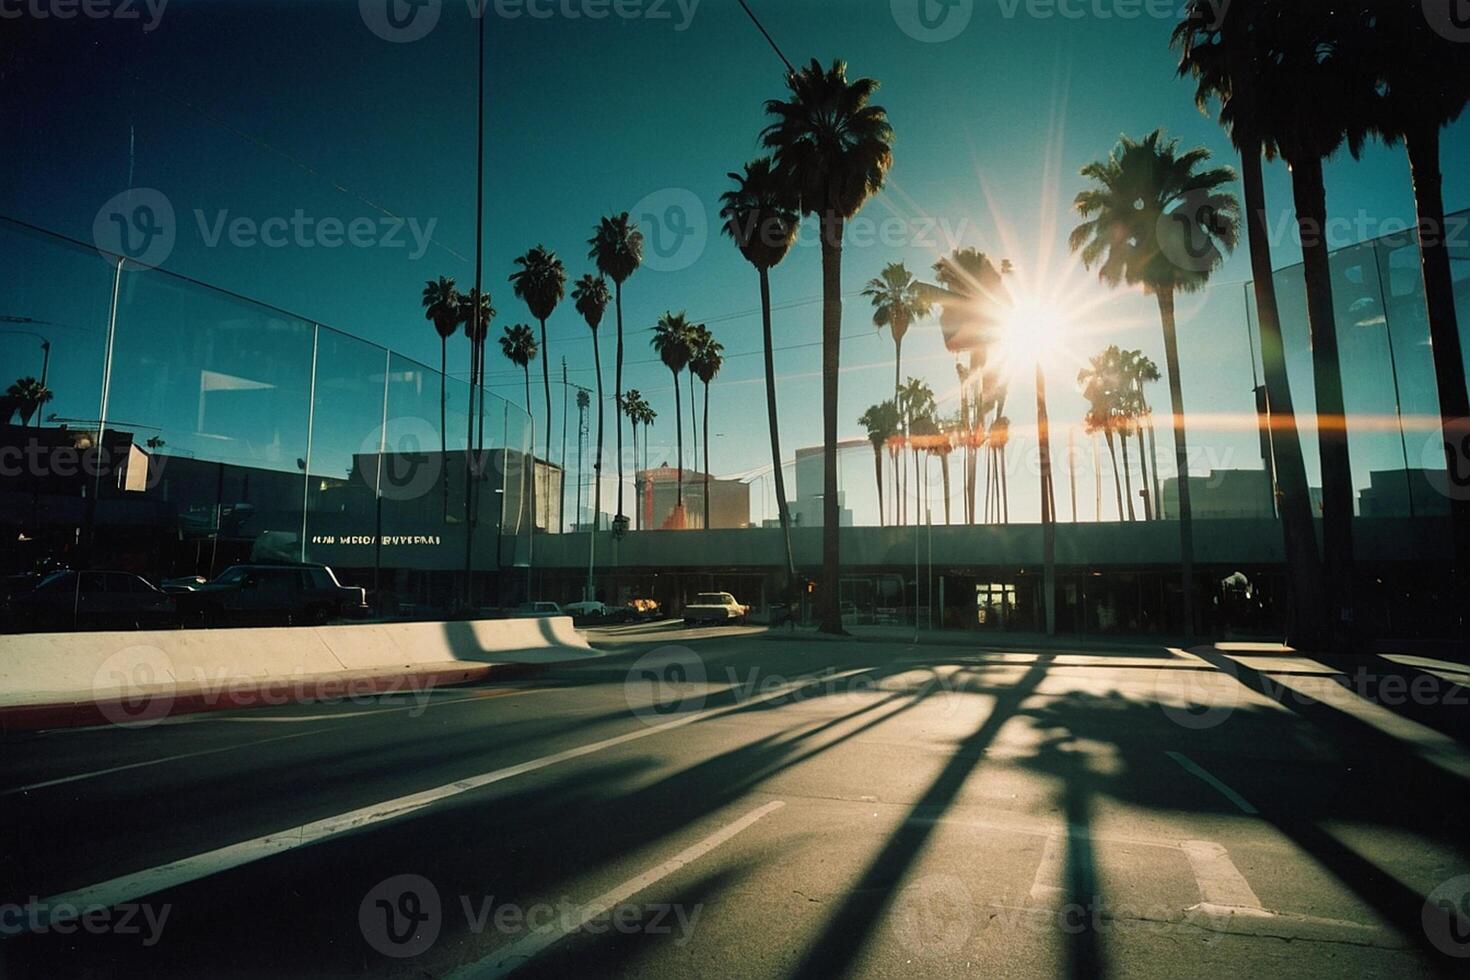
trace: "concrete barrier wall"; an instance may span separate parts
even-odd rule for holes
[[[0,706],[100,700],[163,687],[178,691],[308,677],[437,674],[457,665],[536,664],[593,655],[567,616],[551,618],[267,628],[30,634],[0,637]]]

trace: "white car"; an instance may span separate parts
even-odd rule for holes
[[[514,616],[519,617],[532,617],[539,618],[552,617],[564,615],[563,611],[555,602],[545,601],[531,601],[523,603],[515,609]]]
[[[575,616],[605,616],[608,612],[608,608],[604,603],[596,601],[579,601],[566,604],[561,607],[564,614]]]
[[[686,625],[696,625],[702,623],[720,624],[725,623],[742,623],[750,611],[750,606],[739,603],[730,593],[698,593],[693,603],[686,605],[683,611],[683,618]]]

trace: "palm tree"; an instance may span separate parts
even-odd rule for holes
[[[723,345],[712,336],[702,325],[696,335],[690,363],[695,375],[699,378],[704,388],[702,423],[705,438],[704,448],[704,526],[707,530],[710,526],[710,474],[709,459],[710,439],[708,422],[709,418],[709,386],[724,365]]]
[[[465,334],[471,343],[470,408],[469,416],[471,420],[467,444],[474,443],[482,450],[484,421],[483,399],[485,348],[492,320],[498,314],[492,305],[491,295],[487,292],[480,296],[473,288],[460,296],[459,320],[464,326]],[[478,414],[475,410],[477,396],[479,408]],[[477,414],[479,419],[477,428],[474,421]]]
[[[8,387],[6,395],[13,407],[12,412],[19,412],[21,427],[29,426],[32,417],[37,417],[38,428],[40,423],[39,409],[53,399],[54,393],[34,377],[28,376],[19,379]]]
[[[683,474],[682,433],[682,415],[679,376],[688,365],[691,354],[689,340],[690,326],[684,313],[666,312],[659,320],[654,329],[651,345],[663,364],[670,370],[673,377],[676,399],[677,478],[675,522],[682,526],[683,514],[682,494]]]
[[[1442,189],[1440,131],[1460,116],[1470,98],[1470,74],[1464,70],[1464,46],[1432,28],[1429,8],[1411,0],[1372,5],[1371,37],[1363,37],[1360,25],[1357,39],[1376,55],[1368,67],[1382,87],[1381,111],[1374,120],[1374,129],[1388,143],[1405,142],[1416,203],[1421,270],[1447,466],[1452,469],[1458,465],[1457,443],[1465,437],[1470,408],[1452,280]],[[1470,502],[1461,495],[1450,495],[1457,595],[1470,594]]]
[[[1109,286],[1133,285],[1154,296],[1159,306],[1170,392],[1179,491],[1184,627],[1186,640],[1193,637],[1195,606],[1193,575],[1192,509],[1190,505],[1188,452],[1175,320],[1175,294],[1201,290],[1237,241],[1239,207],[1235,198],[1219,189],[1236,178],[1229,167],[1199,169],[1210,157],[1209,150],[1198,148],[1179,153],[1177,140],[1165,140],[1159,129],[1136,141],[1124,136],[1109,158],[1087,165],[1080,172],[1095,185],[1077,195],[1074,205],[1083,222],[1070,234],[1069,244],[1088,267],[1097,266],[1100,279]]]
[[[775,493],[787,564],[787,595],[795,588],[795,569],[779,436],[769,277],[769,271],[783,260],[795,241],[800,218],[790,199],[790,192],[773,175],[770,159],[762,157],[745,164],[743,174],[732,172],[728,174],[735,186],[721,195],[723,228],[758,273],[761,303],[764,364],[768,425]]]
[[[1287,367],[1276,293],[1262,169],[1264,112],[1258,107],[1268,58],[1251,26],[1259,0],[1240,0],[1223,9],[1209,0],[1196,0],[1174,32],[1172,42],[1181,52],[1179,73],[1196,78],[1196,103],[1203,112],[1218,102],[1220,119],[1241,157],[1241,173],[1263,372],[1272,427],[1272,451],[1279,498],[1284,547],[1291,581],[1294,643],[1310,647],[1323,637],[1326,624],[1323,573]]]
[[[595,261],[598,271],[613,281],[616,328],[615,377],[615,405],[622,405],[622,374],[624,359],[624,338],[622,304],[622,285],[641,264],[643,252],[643,235],[626,211],[615,215],[603,217],[588,242],[590,249],[587,256]],[[618,470],[616,522],[627,523],[623,513],[622,425],[619,417],[616,435],[617,466]]]
[[[994,474],[992,481],[996,494],[994,518],[998,523],[1009,524],[1008,496],[1008,468],[1006,462],[1006,450],[1008,445],[1010,419],[1002,412],[998,410],[996,416],[990,427],[987,442],[992,451],[990,464]]]
[[[1103,434],[1110,454],[1118,508],[1118,520],[1124,520],[1124,492],[1120,481],[1115,444],[1115,434],[1120,431],[1120,423],[1123,412],[1123,384],[1120,351],[1114,344],[1101,353],[1089,358],[1089,366],[1078,372],[1077,379],[1083,398],[1090,404],[1083,421],[1088,434],[1099,432]],[[1134,519],[1130,482],[1127,510],[1129,521]],[[1125,442],[1125,474],[1128,467]]]
[[[1261,168],[1268,111],[1262,102],[1280,96],[1272,91],[1273,55],[1260,38],[1260,0],[1242,0],[1227,7],[1211,6],[1210,0],[1196,0],[1173,33],[1173,43],[1180,50],[1179,73],[1195,77],[1195,103],[1206,113],[1212,103],[1219,103],[1219,118],[1241,156],[1241,183],[1245,193],[1245,219],[1251,251],[1251,277],[1261,341],[1261,365],[1272,424],[1272,449],[1286,560],[1291,576],[1295,642],[1309,646],[1323,638],[1326,622],[1322,559],[1317,550],[1317,537],[1289,378],[1272,266],[1269,220],[1266,215],[1266,184]]]
[[[1135,419],[1140,456],[1143,466],[1142,478],[1145,491],[1146,519],[1162,518],[1160,491],[1151,407],[1146,396],[1144,384],[1158,382],[1162,378],[1157,365],[1140,350],[1125,352],[1127,368],[1126,376],[1131,385],[1131,409]],[[1148,445],[1145,450],[1144,439],[1145,428],[1148,434]]]
[[[701,347],[713,338],[705,324],[690,324],[688,336],[689,359],[686,367],[691,395],[690,412],[692,445],[691,450],[691,464],[697,471],[699,466],[699,427],[697,414],[696,383],[696,373],[693,364]]]
[[[883,504],[883,471],[882,462],[884,449],[899,430],[899,411],[895,401],[888,400],[869,407],[857,421],[865,428],[874,453],[875,478],[877,489],[880,526],[884,525]]]
[[[600,480],[604,441],[603,422],[603,393],[600,360],[600,346],[597,332],[611,297],[605,278],[584,274],[574,286],[572,293],[576,309],[583,317],[591,331],[597,394],[596,454],[594,458],[594,514],[600,513]]]
[[[464,298],[456,288],[454,279],[441,276],[436,280],[427,281],[422,293],[422,304],[425,308],[425,318],[432,322],[441,342],[440,395],[440,405],[441,465],[447,454],[446,398],[447,394],[447,341],[457,330],[461,321]],[[448,467],[442,467],[442,493],[444,518],[448,517]]]
[[[643,452],[642,465],[645,475],[648,469],[648,442],[647,429],[656,419],[658,414],[647,400],[640,398],[637,403],[635,423],[643,428],[642,448]],[[635,469],[637,465],[638,458],[635,450]]]
[[[892,131],[883,108],[869,103],[878,83],[867,77],[848,82],[845,65],[837,60],[825,71],[814,58],[809,65],[788,74],[789,100],[771,99],[764,107],[773,120],[762,133],[762,144],[773,151],[773,167],[780,181],[791,190],[798,211],[819,218],[823,279],[822,341],[824,478],[823,483],[823,586],[819,630],[844,635],[840,609],[839,512],[837,490],[837,440],[842,298],[841,262],[844,225],[882,185],[891,163]]]
[[[879,277],[869,280],[862,294],[870,297],[874,308],[873,323],[878,328],[888,327],[895,346],[895,370],[894,381],[895,399],[900,384],[901,354],[902,341],[910,325],[929,314],[931,305],[922,293],[921,285],[902,263],[893,263],[885,266]]]
[[[555,254],[538,245],[513,261],[521,268],[509,277],[515,295],[526,303],[532,315],[540,323],[540,343],[546,416],[545,457],[549,464],[551,458],[552,412],[549,376],[549,349],[547,342],[546,321],[564,296],[566,277],[564,266]]]
[[[935,409],[935,394],[930,386],[916,378],[911,377],[899,387],[897,402],[903,419],[906,440],[912,453],[914,466],[916,508],[915,523],[923,523],[923,513],[918,504],[922,490],[919,484],[920,477],[919,449],[915,427],[919,421],[932,415]]]
[[[527,324],[507,325],[500,339],[501,354],[523,370],[527,415],[531,417],[531,395],[529,375],[529,365],[538,356],[538,348],[534,333]],[[524,481],[530,480],[530,492],[534,495],[534,447],[529,447],[529,461],[523,459],[521,470],[523,483],[522,492],[517,494],[518,504],[517,531],[520,525],[520,507],[526,496]],[[532,523],[534,527],[534,500]]]
[[[638,457],[638,426],[643,423],[644,415],[648,408],[648,404],[638,389],[630,389],[622,395],[620,404],[621,412],[629,420],[632,437],[632,445],[635,468],[635,516],[638,522],[637,526],[641,529],[642,509],[641,501],[642,484],[636,475],[639,471]]]
[[[586,430],[586,414],[591,405],[591,400],[588,392],[584,389],[578,388],[575,401],[578,412],[578,490],[576,504],[577,513],[581,514],[582,500],[584,445],[583,440]],[[597,529],[596,512],[593,511],[592,531]]]

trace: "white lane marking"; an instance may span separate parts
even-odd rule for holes
[[[1202,900],[1202,908],[1208,910],[1227,909],[1237,914],[1269,915],[1249,884],[1233,863],[1225,847],[1215,842],[1195,840],[1185,840],[1179,845],[1187,858],[1199,888]]]
[[[211,755],[319,733],[324,730],[318,729],[265,738],[246,742],[116,766],[105,769],[85,772],[12,788],[0,792],[0,796],[7,796],[141,768],[192,758]]]
[[[569,915],[559,916],[551,923],[478,961],[460,968],[449,975],[449,980],[493,980],[510,974],[556,943],[645,889],[703,856],[785,804],[780,800],[767,803],[646,872],[620,884],[576,909]]]
[[[870,667],[832,674],[822,673],[788,683],[744,702],[700,711],[653,726],[644,728],[426,790],[226,846],[125,875],[41,900],[33,915],[37,928],[48,926],[54,909],[86,910],[91,907],[110,907],[238,867],[281,853],[415,812],[432,804],[498,782],[724,714],[783,697],[820,679],[839,678],[872,671]]]
[[[1167,755],[1187,771],[1215,789],[1245,814],[1255,815],[1259,812],[1255,807],[1238,793],[1207,771],[1182,754],[1172,751],[1165,751]]]
[[[161,764],[316,734],[328,733],[329,729],[314,729],[226,746],[169,756],[56,778],[0,791],[1,797]],[[418,705],[402,705],[393,707],[353,712],[276,718],[233,716],[216,717],[208,720],[224,723],[264,722],[297,723],[316,721],[330,721],[389,713],[413,712]],[[445,701],[433,702],[429,707],[435,707],[554,690],[549,688],[474,695]]]

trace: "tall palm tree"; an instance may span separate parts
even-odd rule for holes
[[[549,348],[547,344],[546,321],[565,295],[566,272],[563,265],[556,255],[539,244],[514,260],[520,268],[509,277],[515,295],[525,302],[532,315],[540,323],[540,345],[546,418],[545,457],[549,464],[551,458],[552,414],[549,374]]]
[[[622,395],[620,406],[621,413],[627,417],[630,426],[635,473],[635,517],[638,522],[636,526],[641,529],[642,502],[641,504],[642,483],[637,476],[639,471],[638,438],[638,426],[643,423],[644,413],[648,408],[648,404],[638,389],[630,389]]]
[[[704,391],[702,418],[702,425],[704,432],[704,526],[707,530],[710,526],[710,477],[709,454],[710,447],[709,420],[709,386],[721,369],[724,361],[723,346],[709,331],[701,326],[700,332],[695,335],[696,342],[693,348],[690,365],[703,385]]]
[[[987,442],[991,449],[991,466],[994,472],[993,483],[996,495],[994,518],[998,523],[1009,524],[1008,494],[1008,469],[1006,461],[1006,451],[1008,446],[1010,419],[999,409],[990,427]]]
[[[592,334],[592,344],[596,379],[597,407],[596,452],[594,459],[594,514],[600,513],[601,471],[604,441],[603,420],[603,393],[600,360],[600,345],[597,332],[611,297],[605,278],[584,274],[573,287],[572,294],[577,311],[583,316]]]
[[[697,471],[699,464],[699,425],[697,416],[696,375],[694,363],[700,349],[713,338],[705,324],[690,324],[688,336],[689,358],[686,367],[691,395],[690,412],[692,446],[691,447],[691,464]]]
[[[1286,362],[1273,269],[1262,165],[1264,146],[1261,125],[1265,113],[1257,106],[1262,96],[1268,55],[1251,26],[1259,0],[1239,0],[1224,8],[1210,0],[1194,0],[1173,34],[1172,42],[1181,54],[1179,73],[1196,79],[1196,103],[1205,113],[1217,102],[1220,120],[1241,157],[1241,175],[1264,380],[1271,419],[1272,449],[1285,550],[1291,583],[1293,619],[1290,638],[1299,645],[1311,647],[1322,638],[1326,628],[1323,571]]]
[[[453,278],[440,276],[437,280],[427,281],[422,293],[422,304],[425,308],[425,318],[432,322],[441,342],[440,395],[440,406],[441,464],[447,455],[447,434],[446,411],[447,385],[447,341],[457,330],[461,321],[464,299],[457,289]],[[442,472],[441,486],[444,518],[448,517],[448,466],[441,466]]]
[[[1464,426],[1470,423],[1470,403],[1455,303],[1442,190],[1440,131],[1462,114],[1470,97],[1470,72],[1465,71],[1465,47],[1432,28],[1429,9],[1416,0],[1368,4],[1373,19],[1357,23],[1358,43],[1367,43],[1376,56],[1368,65],[1383,94],[1373,127],[1386,143],[1405,142],[1416,204],[1421,268],[1447,467],[1460,466],[1456,446],[1467,434]],[[1454,494],[1450,500],[1457,594],[1470,594],[1470,499]],[[1450,16],[1448,3],[1439,16]]]
[[[647,400],[640,398],[637,404],[636,424],[642,427],[643,431],[642,438],[642,467],[646,475],[649,467],[648,456],[649,449],[647,428],[654,423],[658,414]],[[635,451],[635,469],[639,459]]]
[[[935,396],[931,387],[917,378],[911,377],[899,387],[897,402],[903,421],[907,442],[912,454],[914,467],[916,509],[915,524],[923,523],[923,512],[918,503],[922,491],[919,484],[921,478],[920,465],[920,453],[915,426],[922,420],[931,417],[935,409]]]
[[[654,329],[651,345],[662,362],[670,371],[673,377],[676,400],[676,444],[677,454],[676,523],[683,521],[682,489],[683,485],[682,424],[681,398],[679,380],[690,360],[690,325],[683,311],[677,314],[667,312],[660,317]]]
[[[54,393],[34,377],[28,376],[19,379],[8,387],[6,395],[13,407],[12,411],[19,413],[22,428],[29,425],[34,416],[40,426],[39,410],[53,399]]]
[[[762,157],[745,164],[742,173],[728,173],[735,186],[721,195],[723,228],[758,274],[761,304],[765,386],[774,489],[785,551],[787,571],[786,591],[788,595],[795,589],[795,569],[779,436],[769,272],[785,258],[795,241],[800,220],[789,189],[775,178],[769,158]]]
[[[839,508],[837,492],[837,442],[841,325],[841,260],[844,225],[882,185],[892,161],[891,146],[893,134],[883,108],[869,103],[878,83],[869,77],[848,81],[844,63],[835,60],[826,70],[814,58],[809,65],[787,74],[788,100],[770,99],[764,107],[773,120],[762,133],[763,144],[773,151],[773,167],[780,181],[791,189],[798,210],[819,218],[823,281],[822,341],[824,478],[823,483],[823,588],[819,627],[822,632],[843,635],[840,606]]]
[[[1334,627],[1347,638],[1352,638],[1354,562],[1352,528],[1353,496],[1347,428],[1328,248],[1323,162],[1345,144],[1355,157],[1366,143],[1382,101],[1376,81],[1364,66],[1373,63],[1376,40],[1362,29],[1363,7],[1334,0],[1298,0],[1290,5],[1257,1],[1232,11],[1254,55],[1249,61],[1260,97],[1252,100],[1250,126],[1259,136],[1267,159],[1283,158],[1290,167],[1296,218],[1301,240],[1321,458],[1325,592]]]
[[[1132,411],[1135,418],[1140,457],[1144,462],[1142,474],[1145,491],[1145,509],[1147,519],[1162,518],[1160,490],[1151,406],[1147,398],[1145,384],[1158,382],[1162,376],[1156,364],[1139,350],[1127,351],[1127,377],[1132,386]],[[1145,449],[1144,439],[1145,429],[1148,436],[1148,445]]]
[[[1109,158],[1086,165],[1081,172],[1094,185],[1076,195],[1075,207],[1082,221],[1069,237],[1069,244],[1088,267],[1097,266],[1100,279],[1109,286],[1132,285],[1154,296],[1159,307],[1169,383],[1179,491],[1184,634],[1187,640],[1193,636],[1195,612],[1192,517],[1190,502],[1188,453],[1175,317],[1175,295],[1202,289],[1237,241],[1239,210],[1236,198],[1220,189],[1236,178],[1231,167],[1200,169],[1210,158],[1209,150],[1197,148],[1180,153],[1177,140],[1165,140],[1160,129],[1137,141],[1124,136]]]
[[[463,324],[466,337],[471,341],[470,410],[470,427],[466,445],[475,444],[478,449],[483,449],[483,437],[484,421],[483,400],[485,347],[492,321],[497,314],[488,291],[480,295],[472,288],[460,297],[459,320]],[[478,414],[478,427],[474,420]]]
[[[538,357],[538,348],[534,333],[527,324],[507,325],[499,341],[503,356],[522,369],[525,386],[526,412],[531,417],[531,392],[529,374],[529,364]],[[523,484],[521,490],[517,495],[518,514],[517,519],[517,531],[520,525],[520,509],[526,497],[525,481],[530,482],[530,493],[534,495],[534,447],[527,447],[531,450],[526,455],[531,458],[522,460],[521,472]],[[532,501],[532,524],[534,527],[534,501]]]
[[[869,407],[857,421],[865,428],[874,453],[874,462],[880,526],[884,525],[883,468],[882,461],[885,448],[899,430],[899,412],[895,401],[888,400]]]
[[[1120,479],[1115,442],[1123,414],[1124,382],[1119,348],[1114,344],[1101,353],[1089,358],[1089,365],[1078,372],[1077,379],[1083,397],[1089,406],[1084,419],[1085,428],[1089,433],[1102,432],[1110,455],[1117,499],[1119,521],[1124,520],[1124,494]],[[1128,520],[1134,520],[1130,483],[1127,508]],[[1124,472],[1128,467],[1125,443],[1125,455]]]
[[[613,281],[616,328],[615,375],[615,405],[622,405],[622,375],[624,359],[624,339],[622,301],[622,285],[641,264],[643,253],[643,235],[626,211],[601,218],[588,242],[589,248],[588,257],[594,260],[598,271]],[[619,524],[626,523],[623,511],[622,425],[619,417],[616,435],[617,466],[618,470],[616,520]]]
[[[931,305],[922,292],[921,285],[902,263],[892,263],[884,267],[879,276],[868,281],[862,294],[871,298],[873,309],[873,323],[878,328],[888,327],[895,346],[894,390],[896,399],[900,384],[901,350],[903,339],[910,325],[929,314]]]

